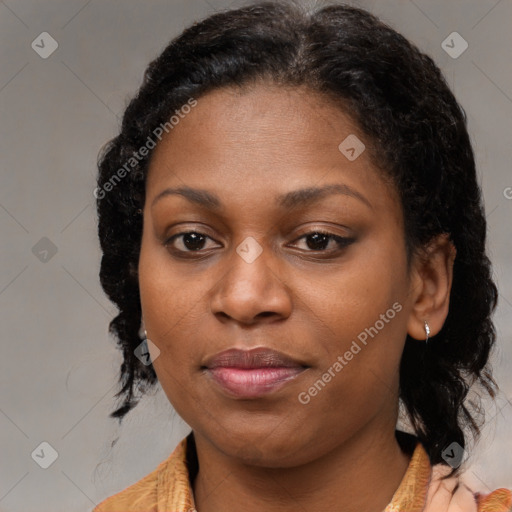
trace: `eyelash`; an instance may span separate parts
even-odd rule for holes
[[[314,253],[331,253],[339,251],[347,247],[355,241],[355,238],[342,237],[321,229],[316,229],[303,234],[293,242],[304,239],[311,235],[318,234],[323,235],[336,242],[338,246],[337,250],[316,250],[318,251],[310,250],[305,252]],[[172,236],[163,243],[166,247],[170,246],[176,238],[189,234],[196,234],[212,240],[212,238],[205,234],[199,231],[183,231]],[[171,248],[172,252],[179,254],[200,254],[204,249],[194,250],[184,250],[173,248]]]

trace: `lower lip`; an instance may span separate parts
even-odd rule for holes
[[[276,390],[281,387],[287,382],[293,379],[306,369],[302,367],[280,367],[247,369],[228,367],[209,368],[208,371],[215,381],[230,395],[239,398],[258,398]]]

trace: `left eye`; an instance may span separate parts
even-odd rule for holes
[[[343,237],[326,232],[322,231],[313,231],[304,235],[297,239],[298,240],[305,239],[307,247],[315,251],[328,252],[324,249],[328,247],[330,242],[334,241],[334,242],[338,249],[346,247],[352,243],[355,239]],[[333,249],[336,250],[336,247]]]

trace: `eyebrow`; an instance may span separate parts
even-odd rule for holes
[[[277,196],[276,201],[280,207],[292,209],[306,206],[330,195],[338,194],[345,195],[356,198],[372,209],[373,207],[367,198],[354,189],[345,184],[330,184],[320,187],[311,187],[296,190]],[[179,195],[187,199],[191,202],[211,210],[218,211],[222,209],[222,203],[216,195],[204,189],[198,189],[184,186],[177,188],[168,188],[159,193],[152,202],[151,207],[154,207],[157,202],[163,198],[173,195]]]

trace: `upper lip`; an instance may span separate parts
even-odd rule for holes
[[[226,367],[248,369],[265,368],[290,367],[300,367],[305,366],[288,356],[275,350],[264,347],[261,347],[248,350],[236,349],[229,349],[219,353],[210,358],[206,361],[205,366],[210,369],[221,367]]]

